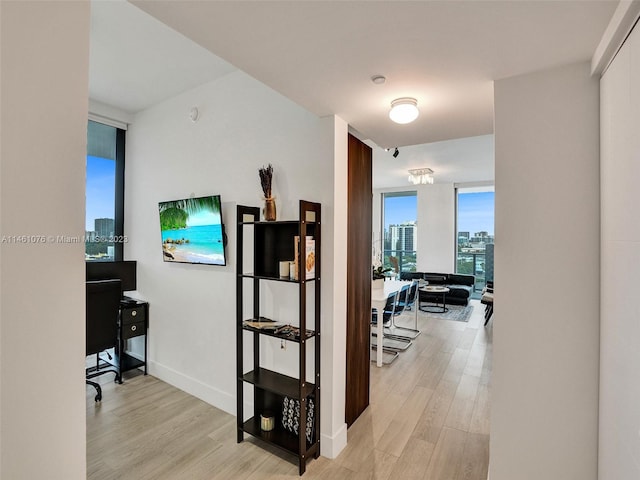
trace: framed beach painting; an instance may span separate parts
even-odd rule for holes
[[[215,265],[226,265],[224,229],[222,219],[220,195],[209,196],[169,201],[159,202],[159,212],[162,242],[162,254],[164,262],[172,262]]]

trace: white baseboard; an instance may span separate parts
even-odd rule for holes
[[[347,444],[347,425],[345,422],[341,427],[332,437],[321,433],[321,455],[327,458],[335,459],[346,446]]]
[[[156,362],[149,361],[149,373],[158,378],[208,403],[213,406],[222,410],[234,416],[236,415],[236,396],[214,388],[200,381],[185,375],[170,368]]]

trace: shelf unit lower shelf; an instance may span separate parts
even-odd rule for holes
[[[243,424],[243,431],[252,436],[294,455],[299,455],[299,444],[298,436],[285,430],[277,425],[273,430],[267,432],[262,430],[259,417],[252,417]],[[318,443],[310,444],[307,441],[306,453],[307,459],[318,455]]]
[[[120,370],[123,372],[138,368],[141,368],[145,366],[145,362],[127,353],[123,352],[120,358]]]
[[[285,396],[300,400],[299,380],[264,368],[259,368],[243,375],[242,380],[255,386],[260,389],[272,392],[282,396]],[[303,388],[303,393],[302,397],[306,397],[310,395],[314,392],[315,386],[313,383],[305,382]]]

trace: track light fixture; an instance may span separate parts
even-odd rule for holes
[[[397,158],[399,154],[399,151],[397,147],[396,147],[392,155],[393,155],[394,158]]]

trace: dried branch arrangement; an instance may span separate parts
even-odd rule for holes
[[[259,174],[262,188],[265,198],[268,199],[272,197],[272,186],[273,168],[270,163],[267,167],[263,167],[259,169]]]

